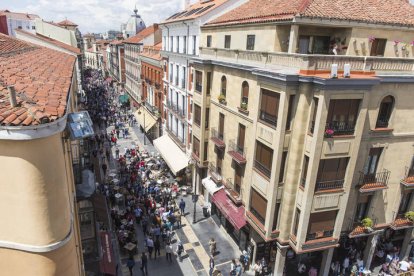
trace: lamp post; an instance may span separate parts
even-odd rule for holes
[[[144,140],[144,147],[146,145],[146,141],[145,128],[145,112],[143,113],[144,117],[144,124],[143,128]],[[139,116],[141,113],[140,109],[142,108],[140,107],[138,112]]]
[[[196,204],[198,200],[197,189],[197,183],[196,185],[197,180],[195,177],[194,192],[192,198],[193,204],[194,202],[193,217],[193,225],[196,221]],[[191,158],[188,162],[188,165],[194,165],[196,162],[192,159]]]

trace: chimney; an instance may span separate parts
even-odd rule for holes
[[[16,107],[17,105],[16,93],[14,87],[15,86],[8,86],[7,88],[9,92],[10,103],[11,107]]]

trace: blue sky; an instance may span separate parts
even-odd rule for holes
[[[133,12],[136,3],[139,15],[140,14],[147,26],[153,23],[159,22],[183,8],[184,4],[184,0],[16,0],[12,1],[6,0],[0,0],[0,9],[7,9],[11,11],[35,13],[45,20],[58,22],[66,18],[79,25],[81,33],[94,32],[103,32],[112,29],[119,30],[121,23],[125,23]]]

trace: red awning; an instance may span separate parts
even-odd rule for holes
[[[101,245],[102,252],[103,254],[102,258],[100,262],[100,268],[101,272],[105,275],[116,275],[116,265],[115,256],[114,256],[111,242],[111,238],[109,233],[104,231],[100,233]]]
[[[212,196],[212,202],[217,206],[229,222],[238,230],[239,230],[244,226],[245,226],[247,222],[246,222],[244,214],[245,214],[245,209],[243,206],[237,207],[231,200],[227,195],[224,189],[222,189],[218,191]]]

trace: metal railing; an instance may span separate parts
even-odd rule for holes
[[[319,239],[324,238],[333,237],[334,230],[332,229],[333,230],[328,230],[320,231],[320,233],[311,233],[307,234],[306,239],[307,241]]]
[[[254,167],[264,174],[265,175],[270,178],[271,174],[271,170],[272,169],[268,168],[257,160],[255,160],[254,163]]]
[[[262,110],[260,110],[259,120],[260,118],[260,120],[270,124],[276,127],[277,125],[277,117],[270,114]]]
[[[216,128],[211,128],[211,137],[217,138],[218,139],[224,141],[224,133],[220,133]]]
[[[195,91],[201,93],[202,93],[202,84],[198,83],[196,83],[195,86]]]
[[[385,169],[381,172],[371,174],[367,174],[363,172],[360,172],[360,174],[359,185],[364,186],[362,185],[369,184],[375,184],[373,183],[381,184],[385,186],[386,186],[389,178],[390,173],[391,172]]]
[[[229,143],[228,151],[231,152],[235,152],[239,154],[241,156],[237,156],[245,160],[246,158],[246,148],[244,147],[239,146],[235,141],[236,140],[230,140]]]
[[[316,184],[315,191],[320,191],[338,189],[343,189],[344,179],[340,179],[338,180],[321,181],[317,181]]]
[[[377,121],[376,122],[376,128],[387,128],[389,123],[389,117],[378,117]]]
[[[412,167],[410,167],[406,166],[405,169],[404,179],[413,178],[413,183],[414,181],[414,168]]]
[[[327,122],[325,128],[325,135],[326,137],[335,136],[346,135],[350,135],[354,134],[355,128],[355,123],[353,122],[340,122],[334,121],[332,122]],[[329,130],[333,130],[331,135]]]
[[[216,167],[213,163],[209,163],[208,168],[211,175],[216,182],[221,182],[223,179],[221,173],[221,168]]]

